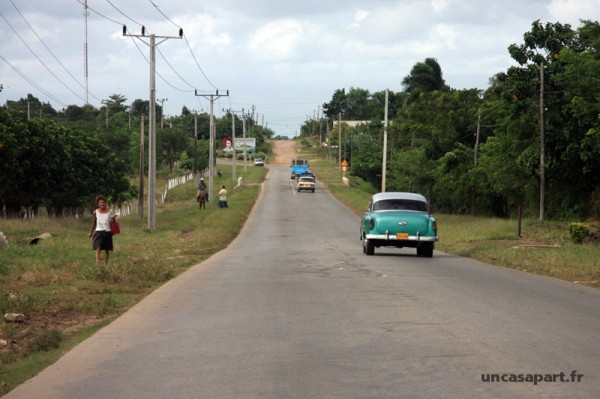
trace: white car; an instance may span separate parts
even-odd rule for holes
[[[304,190],[315,192],[315,181],[314,177],[308,176],[302,176],[298,178],[297,187],[297,191],[300,192]]]
[[[264,160],[261,158],[255,158],[254,161],[254,166],[264,166]]]

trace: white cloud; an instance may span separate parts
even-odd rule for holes
[[[432,9],[433,7],[434,12],[439,13],[445,10],[451,2],[450,0],[432,0],[431,3]]]
[[[548,6],[548,9],[553,21],[559,21],[563,23],[569,23],[576,27],[580,19],[588,19],[597,20],[600,15],[600,0],[551,0]]]
[[[293,19],[282,19],[268,23],[257,30],[252,36],[249,42],[249,52],[262,59],[271,60],[285,60],[293,57],[295,54],[299,45],[303,39],[305,31],[304,27],[301,22]]]
[[[358,28],[363,20],[371,13],[369,11],[362,9],[358,9],[354,14],[354,20],[352,24],[349,26],[352,28]]]
[[[112,21],[93,13],[88,17],[90,89],[100,99],[119,92],[131,101],[148,96],[148,47],[137,40],[139,51],[131,38],[122,38],[120,24],[125,22],[131,31],[139,32],[139,22],[158,35],[175,35],[180,25],[193,51],[194,58],[183,40],[170,40],[159,46],[160,51],[177,72],[173,71],[157,53],[157,69],[167,82],[157,77],[157,90],[161,98],[170,98],[165,104],[167,114],[178,114],[183,104],[192,109],[206,108],[177,74],[199,90],[230,89],[229,106],[248,109],[253,103],[264,103],[265,120],[297,120],[284,126],[278,134],[292,134],[317,106],[329,101],[337,88],[361,87],[373,92],[388,88],[395,91],[401,90],[400,82],[414,64],[428,57],[438,58],[448,85],[457,88],[487,88],[489,78],[513,64],[506,48],[512,43],[520,43],[534,20],[569,23],[576,29],[579,19],[599,19],[600,0],[368,0],[306,0],[299,2],[228,0],[153,0],[170,20],[165,19],[151,4],[142,8],[135,2],[113,2],[123,14],[106,2],[92,2],[92,7]],[[71,0],[55,0],[48,2],[12,0],[51,49],[78,79],[83,82],[83,26],[82,5]],[[0,54],[46,90],[67,104],[81,104],[81,100],[74,96],[52,77],[23,45],[4,20],[0,19]],[[1,83],[0,104],[32,94],[44,102],[53,101],[27,82],[0,60]],[[50,65],[56,64],[8,1],[0,1],[0,8],[3,14],[40,57]],[[77,92],[82,91],[63,71],[57,70],[57,74]]]

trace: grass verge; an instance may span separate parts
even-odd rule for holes
[[[557,278],[576,283],[600,288],[600,247],[597,243],[577,244],[571,242],[569,231],[569,222],[561,221],[547,221],[541,226],[538,220],[523,219],[521,237],[518,236],[518,220],[474,216],[435,214],[438,221],[440,240],[436,245],[436,249],[448,253],[471,258],[495,265]],[[332,194],[360,216],[366,209],[370,196],[378,190],[359,178],[346,175],[349,179],[348,186],[342,182],[343,172],[338,169],[336,160],[328,160],[318,155],[313,147],[304,146],[303,151],[314,155],[316,159],[311,160],[311,168],[319,180],[326,185]],[[588,222],[593,229],[600,230],[598,223]]]
[[[0,250],[0,313],[22,313],[27,317],[24,323],[2,322],[0,333],[0,396],[4,394],[51,364],[75,345],[124,312],[160,285],[227,246],[237,235],[259,195],[260,185],[269,171],[265,168],[248,168],[245,172],[241,166],[236,169],[236,176],[243,176],[243,185],[235,189],[230,168],[222,168],[223,177],[215,180],[215,190],[222,184],[227,185],[229,209],[218,209],[216,200],[207,203],[206,209],[197,209],[195,183],[190,182],[169,191],[165,204],[157,209],[157,228],[153,231],[147,230],[147,219],[134,215],[120,219],[122,233],[114,238],[114,248],[108,266],[96,265],[88,234],[91,223],[90,217],[79,219],[2,220],[1,230],[9,239],[11,245]],[[51,232],[52,238],[42,240],[36,245],[28,245],[31,239],[44,232]]]

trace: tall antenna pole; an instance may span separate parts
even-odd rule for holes
[[[88,33],[87,25],[88,9],[87,0],[85,0],[84,5],[84,20],[85,30],[84,53],[84,71],[86,98],[86,105],[89,104],[89,93],[88,70],[88,45],[87,41]]]

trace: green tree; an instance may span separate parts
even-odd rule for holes
[[[441,67],[435,58],[426,58],[423,62],[419,62],[415,64],[408,75],[402,80],[402,84],[404,87],[406,92],[413,93],[424,91],[447,90],[448,88],[443,77],[442,69]]]

